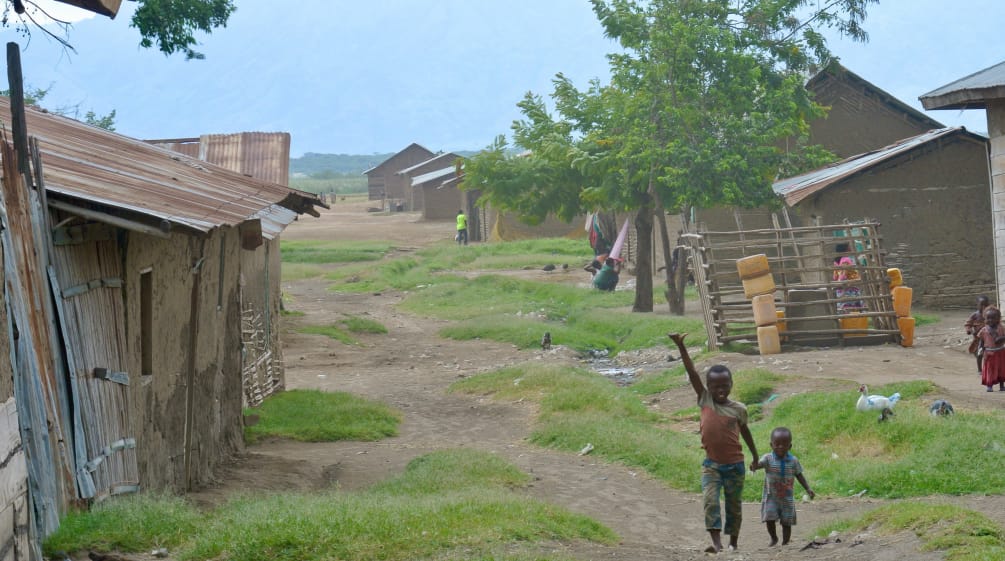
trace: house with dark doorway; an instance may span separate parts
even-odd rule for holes
[[[23,375],[16,377],[14,390],[26,453],[34,523],[44,536],[57,526],[59,515],[75,505],[141,489],[183,491],[211,482],[218,466],[243,448],[241,278],[267,276],[268,266],[253,271],[247,255],[272,240],[299,214],[317,215],[318,197],[179,153],[35,109],[25,111],[33,157],[16,165],[5,141],[3,186],[5,295],[13,327],[11,355]],[[10,115],[9,100],[0,97],[0,115]]]
[[[409,193],[411,186],[408,178],[396,172],[409,168],[433,158],[435,153],[416,143],[412,143],[379,164],[362,172],[367,176],[368,194],[369,200],[387,200],[395,210],[399,207],[403,210],[410,197]]]

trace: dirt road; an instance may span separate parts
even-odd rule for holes
[[[273,441],[250,447],[247,455],[226,468],[217,487],[193,495],[198,501],[215,502],[237,491],[313,489],[336,485],[345,490],[359,489],[400,472],[412,458],[438,449],[468,446],[498,453],[535,477],[528,494],[598,519],[622,536],[622,543],[611,547],[588,544],[545,544],[542,549],[579,559],[685,560],[703,558],[708,535],[703,530],[699,495],[674,490],[638,470],[592,458],[538,448],[526,442],[535,412],[533,405],[445,393],[446,386],[457,379],[525,360],[578,361],[569,351],[517,351],[510,345],[484,341],[449,341],[436,336],[445,322],[412,316],[395,309],[403,293],[345,294],[328,292],[324,280],[307,280],[283,284],[291,308],[305,315],[286,319],[284,346],[288,387],[346,391],[390,404],[405,413],[399,436],[382,441],[315,444]],[[912,350],[891,345],[788,353],[769,358],[726,353],[710,359],[739,369],[756,365],[799,374],[810,384],[823,379],[874,384],[928,378],[939,384],[956,407],[1005,407],[1005,393],[985,394],[977,381],[972,360],[959,343],[965,312],[943,314],[943,322],[919,328]],[[825,498],[799,505],[799,523],[794,532],[795,546],[768,549],[766,534],[758,519],[759,504],[746,504],[740,551],[721,555],[725,559],[822,559],[845,560],[941,559],[940,553],[917,553],[918,540],[911,534],[842,536],[843,541],[812,552],[799,550],[820,523],[875,507],[879,502],[866,498]],[[336,204],[319,219],[302,219],[289,227],[283,239],[391,240],[407,251],[452,236],[452,222],[422,222],[415,213],[367,214],[364,204]],[[361,346],[347,346],[320,336],[297,334],[296,326],[332,322],[344,314],[365,315],[387,326],[389,334],[363,336]],[[948,499],[1002,520],[1005,506],[1001,496]],[[653,406],[669,411],[690,405],[691,396],[669,394]]]

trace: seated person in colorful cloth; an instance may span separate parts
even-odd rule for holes
[[[595,288],[606,291],[613,291],[619,282],[619,276],[621,265],[621,260],[608,257],[599,271],[594,275],[592,283]]]

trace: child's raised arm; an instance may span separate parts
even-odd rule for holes
[[[807,494],[811,499],[815,498],[815,493],[810,487],[807,481],[802,473],[801,473],[797,475],[796,474],[796,478],[805,490]]]
[[[677,346],[686,371],[693,388],[699,397],[706,391],[700,376],[696,370],[684,344],[684,339],[687,334],[673,333],[667,334],[674,342]]]

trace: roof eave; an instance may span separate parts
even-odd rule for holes
[[[992,100],[1005,100],[1005,85],[983,88],[970,88],[947,91],[936,95],[926,94],[918,98],[926,110],[945,109],[986,109],[988,102]]]

